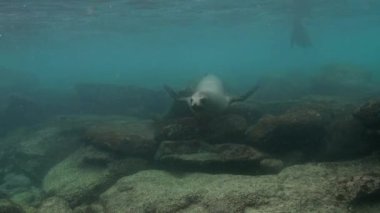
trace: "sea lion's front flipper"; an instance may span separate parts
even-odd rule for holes
[[[260,86],[256,85],[243,95],[239,97],[232,97],[229,102],[229,104],[231,104],[237,102],[242,102],[244,101],[254,94],[259,88],[259,87]]]
[[[169,96],[175,100],[178,100],[179,98],[179,96],[177,92],[172,88],[167,85],[165,85],[163,86],[165,90],[169,95]]]
[[[174,89],[167,85],[164,85],[164,88],[165,90],[173,100],[178,101],[188,101],[189,97],[184,97],[178,94]]]

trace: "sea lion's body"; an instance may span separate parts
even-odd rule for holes
[[[226,94],[222,81],[217,77],[213,75],[207,75],[201,79],[195,88],[191,96],[187,97],[178,97],[177,93],[174,90],[167,86],[165,86],[166,91],[176,100],[182,101],[186,101],[187,104],[192,112],[196,115],[202,116],[206,116],[215,115],[223,112],[229,107],[231,103],[246,100],[250,96],[256,91],[258,87],[255,87],[248,92],[244,96],[238,97],[232,97]]]
[[[225,110],[229,105],[230,97],[226,95],[224,89],[223,84],[220,79],[213,75],[208,75],[202,78],[196,87],[194,93],[190,97],[186,99],[191,110],[195,113],[201,113],[214,114],[219,113]]]

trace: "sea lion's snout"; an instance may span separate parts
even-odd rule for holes
[[[190,107],[191,107],[193,111],[201,111],[206,107],[204,107],[206,99],[206,97],[204,97],[204,96],[200,94],[195,94],[197,95],[193,95],[190,100]]]
[[[203,107],[202,105],[193,105],[191,106],[194,111],[202,111]]]

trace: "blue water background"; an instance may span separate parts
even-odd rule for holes
[[[292,48],[289,44],[292,12],[284,2],[268,1],[188,1],[88,1],[59,3],[46,1],[3,1],[0,15],[3,19],[0,31],[0,65],[4,68],[29,72],[38,76],[38,84],[44,87],[60,89],[69,89],[75,84],[85,82],[132,84],[146,87],[157,88],[165,83],[180,87],[205,74],[212,73],[219,75],[232,86],[243,88],[254,83],[263,75],[284,74],[295,75],[314,72],[324,65],[330,63],[350,63],[362,65],[374,71],[379,70],[380,60],[380,5],[375,1],[339,1],[333,5],[327,1],[314,2],[314,12],[306,19],[305,24],[313,40],[313,47],[308,49]]]

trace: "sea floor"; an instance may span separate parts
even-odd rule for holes
[[[2,183],[0,187],[2,194],[0,212],[375,212],[379,212],[380,168],[380,155],[375,152],[368,152],[364,155],[349,141],[336,136],[334,142],[340,142],[343,150],[329,145],[331,149],[315,150],[318,154],[311,154],[310,150],[301,148],[305,144],[297,143],[298,150],[291,149],[280,152],[276,149],[256,148],[247,142],[239,143],[230,139],[237,136],[236,132],[220,131],[220,120],[216,126],[218,134],[211,137],[197,138],[194,134],[203,135],[202,131],[190,134],[194,126],[193,120],[176,119],[157,124],[151,120],[125,116],[74,115],[72,116],[60,116],[33,127],[20,128],[2,138],[1,162],[3,166],[1,170]],[[273,139],[279,135],[284,139],[289,136],[275,130],[285,128],[295,142],[299,136],[304,141],[307,137],[297,134],[299,126],[303,126],[303,131],[314,137],[321,133],[317,125],[326,125],[312,112],[297,111],[272,117],[268,120],[258,121],[251,131],[252,137],[257,139],[257,135],[270,134],[266,143],[276,143]],[[234,127],[241,126],[239,117],[236,115],[223,120],[227,126],[232,121]],[[356,128],[356,125],[343,125],[343,128]],[[276,145],[288,147],[286,142]],[[347,153],[354,158],[348,160]],[[259,127],[261,121],[266,125]],[[268,132],[268,121],[271,125]],[[334,129],[335,133],[340,129]]]
[[[196,117],[189,109],[187,105],[170,99],[164,91],[131,86],[124,86],[105,84],[78,84],[74,93],[69,95],[48,93],[13,96],[7,100],[4,93],[0,114],[0,212],[78,213],[151,212],[308,212],[380,212],[380,102],[376,97],[378,85],[366,83],[367,77],[361,70],[352,71],[352,66],[331,66],[309,80],[277,78],[266,81],[266,85],[250,100],[232,105],[223,113],[209,117]],[[357,82],[358,76],[363,76],[362,81]],[[342,72],[346,74],[346,78],[341,77]],[[315,82],[311,90],[310,82]]]

